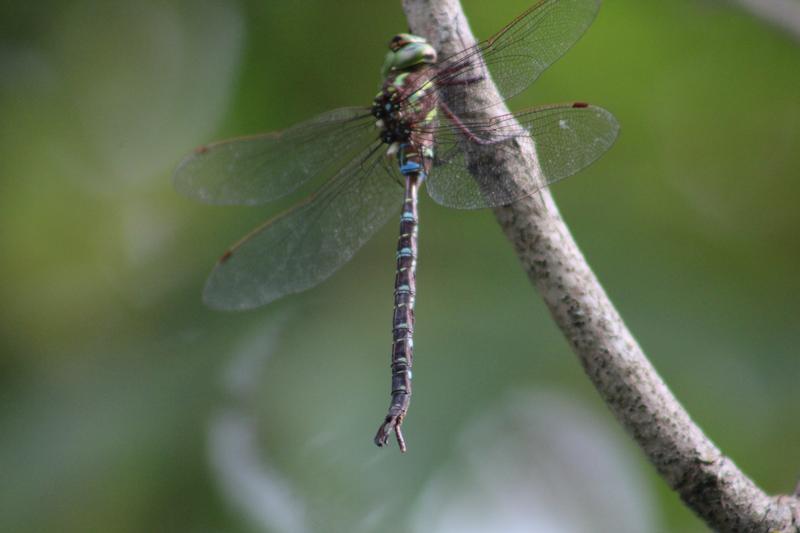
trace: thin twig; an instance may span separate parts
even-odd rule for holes
[[[782,29],[790,34],[796,39],[800,40],[800,1],[796,0],[734,0],[741,6],[760,18]]]
[[[683,501],[713,528],[722,531],[797,531],[800,523],[800,502],[793,496],[770,497],[761,490],[703,434],[661,379],[624,323],[582,255],[560,215],[549,191],[544,190],[541,194],[494,210],[496,218],[513,245],[526,272],[543,297],[553,316],[601,396],[670,486],[678,492]],[[427,38],[445,57],[475,43],[458,0],[402,0],[412,32]],[[535,175],[535,152],[529,150],[525,156],[513,156],[510,150],[497,154],[497,179],[513,180]],[[466,98],[482,99],[495,90],[490,82],[462,86]],[[506,110],[491,107],[484,118],[503,114]]]

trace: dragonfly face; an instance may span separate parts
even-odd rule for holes
[[[385,79],[392,70],[403,70],[416,65],[425,64],[434,64],[437,58],[437,54],[434,48],[423,38],[412,34],[404,33],[395,35],[389,43],[390,50],[387,54],[382,70],[382,75]]]

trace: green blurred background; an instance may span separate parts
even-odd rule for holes
[[[459,212],[422,200],[414,400],[405,428],[411,450],[377,449],[370,440],[388,405],[390,325],[396,223],[390,223],[342,270],[316,289],[253,312],[226,314],[206,310],[199,299],[203,282],[219,253],[272,210],[204,206],[179,197],[170,186],[171,170],[191,147],[219,138],[281,128],[330,108],[371,102],[388,37],[407,28],[399,1],[96,2],[5,2],[0,5],[0,497],[0,531],[118,532],[176,531],[704,531],[704,526],[671,493],[601,403],[488,212]],[[800,429],[797,398],[800,194],[800,48],[794,39],[724,0],[645,1],[609,0],[585,38],[510,107],[583,99],[609,108],[623,126],[618,143],[598,164],[553,188],[557,200],[587,258],[658,370],[704,431],[768,493],[790,493],[800,474]],[[476,36],[488,37],[529,5],[525,0],[463,1]]]

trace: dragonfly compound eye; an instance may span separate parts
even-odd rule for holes
[[[410,43],[414,43],[427,44],[426,39],[420,36],[415,35],[408,33],[402,33],[394,36],[391,40],[389,44],[389,49],[392,51],[396,51]]]
[[[394,53],[392,60],[392,68],[399,70],[406,69],[418,65],[435,63],[436,59],[436,51],[431,45],[426,42],[411,42],[403,46]]]

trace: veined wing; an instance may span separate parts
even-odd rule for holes
[[[389,218],[397,213],[403,201],[403,189],[398,179],[389,176],[377,142],[352,161],[318,191],[291,209],[265,222],[232,247],[220,260],[212,272],[205,286],[204,299],[209,306],[220,309],[247,309],[265,304],[287,294],[303,291],[322,282],[351,258],[355,253]]]
[[[292,192],[311,179],[333,174],[378,136],[372,126],[374,119],[367,108],[353,107],[333,110],[282,131],[238,138],[202,146],[184,158],[174,174],[174,185],[178,191],[191,198],[214,204],[254,205],[272,201]]]
[[[552,64],[574,45],[591,24],[599,10],[600,0],[540,0],[492,37],[460,52],[441,60],[437,65],[437,74],[432,78],[440,91],[447,93],[448,103],[456,114],[462,116],[472,110],[482,109],[506,100],[519,93],[531,84]],[[451,88],[486,78],[486,66],[501,98],[483,102],[463,101],[459,102],[453,97],[460,90]]]
[[[434,166],[426,182],[429,195],[440,204],[451,207],[468,209],[504,205],[533,194],[543,187],[577,172],[596,160],[612,146],[618,134],[619,125],[611,113],[602,108],[579,103],[542,106],[499,117],[491,121],[473,122],[445,122],[437,128]],[[499,160],[505,157],[522,157],[528,137],[532,142],[538,164],[533,170],[532,175],[511,181],[498,176],[497,169]]]

